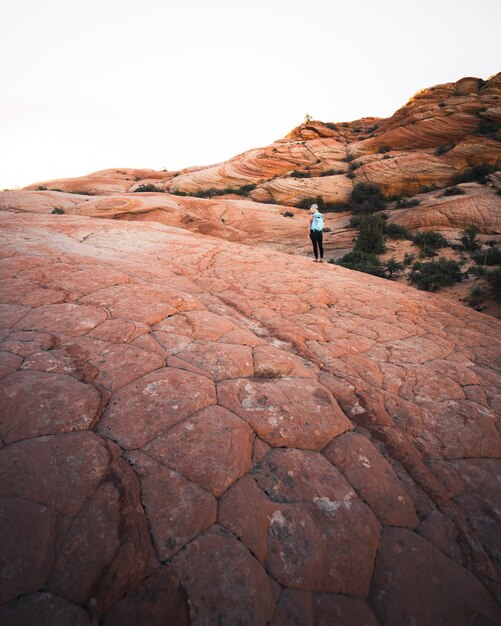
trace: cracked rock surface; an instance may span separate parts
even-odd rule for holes
[[[380,625],[496,624],[501,621],[500,440],[499,435],[501,324],[498,320],[401,285],[304,258],[222,241],[157,223],[118,221],[73,215],[56,216],[1,212],[0,295],[0,626],[54,624],[148,625]]]

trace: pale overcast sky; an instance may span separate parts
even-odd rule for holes
[[[272,143],[303,121],[306,112],[323,121],[348,121],[364,116],[388,117],[419,89],[469,76],[485,78],[501,70],[500,0],[360,0],[356,1],[320,0],[177,0],[0,0],[0,189],[48,179],[83,175],[101,169],[116,167],[179,168],[222,161],[248,149]]]

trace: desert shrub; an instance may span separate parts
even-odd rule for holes
[[[289,211],[285,211],[285,212],[281,214],[285,217],[294,217],[294,214],[293,213]]]
[[[476,238],[480,229],[475,225],[472,225],[462,231],[461,234],[460,240],[463,249],[469,251],[473,252],[478,250],[481,248],[481,244]]]
[[[422,256],[435,256],[436,250],[448,246],[449,242],[437,231],[430,231],[418,233],[412,238],[414,242],[420,249]]]
[[[445,107],[446,105],[446,103],[445,102],[441,102],[437,105],[441,108]]]
[[[348,154],[347,156],[340,160],[347,163],[348,163],[352,162],[355,158],[354,156]]]
[[[415,258],[415,254],[406,252],[404,255],[404,257],[403,262],[405,266],[409,266],[414,262]]]
[[[420,189],[420,193],[426,193],[431,192],[436,190],[437,188],[435,184],[430,184],[432,185],[424,186]]]
[[[89,192],[83,191],[74,191],[70,193],[72,193],[82,195],[94,195]],[[56,192],[64,193],[62,189],[58,188],[49,188],[48,190]]]
[[[317,204],[320,212],[324,213],[333,212],[343,212],[349,209],[345,204],[337,202],[327,202],[320,196],[315,197],[309,197],[299,200],[295,206],[298,208],[309,209],[312,204]]]
[[[47,190],[47,187],[43,186],[37,186],[35,190],[44,191],[42,190]]]
[[[334,123],[328,122],[329,123],[325,123],[325,126],[330,129],[333,130],[338,130],[338,126]]]
[[[501,250],[497,248],[488,248],[484,251],[476,253],[474,256],[475,261],[480,265],[486,265],[490,266],[497,265],[501,265]]]
[[[409,208],[420,205],[420,201],[417,199],[411,199],[403,197],[404,198],[401,198],[397,199],[396,206],[398,208]]]
[[[384,270],[379,260],[375,254],[369,254],[359,250],[355,250],[345,255],[336,261],[336,264],[354,270],[378,276],[384,277]]]
[[[358,169],[361,165],[353,162],[351,162],[349,166],[349,170],[352,171],[354,171]]]
[[[350,207],[353,213],[368,214],[382,210],[386,205],[386,199],[378,186],[371,183],[357,183],[352,191],[350,201]]]
[[[464,301],[470,307],[478,311],[484,310],[483,304],[486,297],[486,293],[484,288],[480,285],[476,285],[470,289],[468,294]]]
[[[384,233],[385,235],[385,221],[380,216],[368,215],[361,220],[358,226],[359,234],[354,247],[354,251],[360,251],[369,254],[378,254],[382,253],[386,250]]]
[[[53,214],[63,214],[66,212],[61,208],[55,208],[50,212]]]
[[[492,296],[497,300],[501,300],[501,268],[496,268],[498,269],[493,270],[487,274],[487,279],[490,285]]]
[[[323,230],[324,233],[327,233],[332,231],[333,230],[329,227],[324,227]]]
[[[499,166],[484,163],[468,169],[463,172],[459,174],[455,177],[454,182],[456,184],[467,182],[474,182],[485,183],[488,175],[492,173],[497,170]]]
[[[386,145],[383,146],[378,149],[378,153],[383,154],[390,152],[392,148],[390,146]]]
[[[428,262],[415,262],[409,275],[409,281],[421,290],[432,291],[437,291],[440,287],[452,285],[462,279],[462,275],[460,265],[455,261],[441,257],[440,259]]]
[[[493,139],[497,139],[496,133],[501,129],[501,123],[495,121],[482,118],[479,123],[477,129],[477,133],[488,137]]]
[[[378,129],[378,124],[374,124],[374,125],[368,128],[367,129],[367,133],[373,133],[374,131]]]
[[[139,193],[144,192],[157,192],[164,193],[164,190],[156,187],[155,185],[149,183],[147,184],[143,184],[138,186],[134,191]]]
[[[459,195],[464,195],[466,192],[462,189],[458,187],[454,186],[452,187],[446,188],[442,194],[442,197],[454,196]]]
[[[385,228],[385,235],[391,239],[403,239],[412,240],[413,238],[409,231],[403,226],[399,224],[391,223],[393,224],[387,224]]]
[[[311,177],[311,173],[309,172],[304,172],[296,170],[295,170],[290,173],[290,175],[291,177],[296,178],[306,178]]]
[[[397,261],[395,257],[392,257],[386,261],[383,267],[386,277],[391,280],[399,276],[403,273],[405,269],[405,265],[402,263]]]
[[[438,156],[445,154],[454,148],[457,144],[453,142],[449,144],[438,146],[435,151],[435,155]]]
[[[354,171],[350,171],[345,175],[350,179],[354,179],[356,175]]]
[[[318,174],[319,178],[320,177],[335,175],[344,174],[344,172],[343,170],[335,169],[331,169],[327,170]]]
[[[247,184],[235,189],[232,189],[231,193],[233,193],[239,195],[244,196],[248,195],[251,191],[255,190],[257,186],[256,184]]]

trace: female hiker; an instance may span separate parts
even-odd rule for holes
[[[318,210],[318,204],[312,204],[309,210],[310,211],[309,226],[309,235],[313,245],[313,249],[315,257],[314,262],[318,262],[323,263],[323,226],[324,222],[323,217]]]

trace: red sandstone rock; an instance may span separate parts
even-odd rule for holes
[[[24,360],[19,356],[8,352],[0,351],[0,378],[2,378],[17,370],[20,366]]]
[[[61,433],[90,428],[97,417],[101,399],[95,388],[81,383],[69,375],[29,371],[18,371],[0,381],[0,433],[5,442],[11,442],[36,436]]]
[[[167,466],[177,471],[216,496],[220,496],[237,479],[250,470],[253,431],[244,421],[228,411],[218,406],[210,406],[183,421],[149,443],[144,448],[145,452]]]
[[[381,523],[390,526],[398,526],[415,527],[418,522],[410,496],[399,482],[391,466],[365,437],[355,432],[347,432],[333,440],[322,453],[336,466],[355,489],[364,502],[369,504]]]
[[[98,432],[115,440],[124,448],[140,448],[169,428],[199,410],[216,403],[215,385],[209,379],[174,368],[165,368],[142,377],[113,394],[104,416],[98,425]]]
[[[187,591],[190,599],[190,612],[192,624],[202,626],[211,626],[218,622],[223,626],[244,623],[255,626],[267,624],[273,614],[277,592],[277,585],[269,578],[260,564],[234,537],[219,527],[215,526],[192,542],[173,558],[173,566]]]
[[[425,624],[444,623],[465,624],[474,621],[495,624],[499,617],[499,609],[491,594],[472,575],[469,571],[456,564],[426,541],[411,531],[402,529],[386,528],[383,533],[382,543],[378,553],[369,602],[379,621],[389,626],[412,622]]]
[[[189,626],[190,622],[188,605],[185,592],[181,587],[179,581],[172,571],[166,567],[162,567],[137,587],[115,606],[106,617],[104,621],[106,626],[137,626],[142,623],[151,626]]]
[[[161,561],[169,559],[194,538],[211,526],[216,520],[216,501],[210,494],[171,470],[140,452],[132,452],[128,454],[128,459],[139,474],[141,481],[144,506],[152,529],[152,533],[158,556]]]
[[[14,327],[18,330],[33,330],[46,331],[59,336],[70,337],[74,337],[85,334],[106,319],[107,315],[105,311],[96,307],[71,304],[55,304],[41,307],[40,307],[29,313]]]
[[[47,626],[58,626],[62,624],[69,624],[73,626],[90,626],[91,622],[87,614],[82,608],[48,592],[37,592],[14,601],[0,608],[0,626],[39,626],[43,624]]]
[[[252,376],[254,372],[252,357],[252,349],[246,346],[240,346],[229,344],[209,342],[203,343],[191,343],[183,350],[176,353],[177,357],[188,362],[205,371],[216,381],[224,380],[230,378],[237,378],[241,377]]]
[[[308,379],[283,378],[270,380],[262,379],[245,379],[221,382],[218,386],[218,399],[221,404],[246,420],[263,440],[273,446],[288,446],[318,450],[322,448],[333,438],[351,427],[349,420],[345,417],[332,397],[324,388]]]

